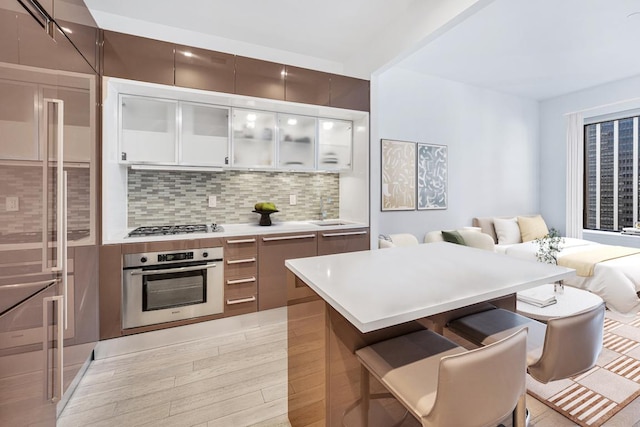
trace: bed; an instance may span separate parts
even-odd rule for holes
[[[640,249],[639,252],[599,262],[592,266],[592,275],[577,276],[563,280],[565,284],[590,291],[602,297],[609,309],[622,314],[633,315],[640,310],[640,299],[638,295],[640,288]],[[478,217],[473,219],[473,225],[492,237],[496,243],[495,251],[511,256],[536,261],[537,244],[533,241],[515,242],[515,230],[512,223],[514,217]],[[558,256],[558,262],[561,266],[577,255],[586,257],[599,250],[608,249],[606,245],[585,240],[565,237]],[[507,228],[511,227],[511,237],[505,230],[505,224],[504,220],[509,221]],[[496,232],[496,219],[500,233]],[[627,251],[634,252],[634,248]],[[525,218],[533,218],[532,215]]]

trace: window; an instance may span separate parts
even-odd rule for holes
[[[619,119],[585,125],[584,130],[585,152],[585,169],[584,228],[593,230],[618,231],[625,227],[632,227],[639,219],[638,204],[639,195],[638,185],[639,175],[638,171],[639,157],[638,143],[639,125],[639,116]]]

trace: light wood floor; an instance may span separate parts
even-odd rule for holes
[[[58,420],[58,426],[114,426],[123,427],[143,425],[154,426],[216,426],[290,426],[287,417],[287,380],[286,311],[281,310],[280,318],[248,327],[238,332],[99,360],[93,362]],[[531,397],[526,401],[531,414],[531,427],[559,427],[576,425]],[[640,399],[637,399],[606,423],[607,427],[640,426]]]

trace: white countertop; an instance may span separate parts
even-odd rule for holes
[[[247,235],[256,235],[301,232],[313,232],[325,230],[348,229],[367,227],[369,226],[365,224],[351,221],[331,219],[333,220],[326,220],[325,225],[318,225],[319,221],[301,221],[273,222],[271,226],[261,226],[257,223],[243,224],[220,224],[225,231],[219,232],[179,234],[173,235],[130,237],[125,237],[133,228],[123,231],[120,235],[110,239],[104,239],[103,244],[110,244],[133,243],[179,240],[189,240],[209,238],[216,238]],[[334,226],[335,222],[341,222],[342,224]]]
[[[546,283],[574,276],[575,270],[548,264],[514,258],[488,251],[442,242],[407,247],[400,247],[378,250],[287,260],[285,265],[328,303],[362,332],[368,332],[511,294]]]

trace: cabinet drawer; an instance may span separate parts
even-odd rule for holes
[[[239,258],[228,258],[224,260],[225,266],[225,277],[249,277],[257,275],[257,256],[252,255],[247,257]]]
[[[257,285],[257,276],[255,275],[250,276],[227,276],[225,279],[225,288],[229,288],[233,289],[238,288],[242,285],[248,284]]]
[[[243,283],[232,285],[225,285],[224,293],[225,299],[225,304],[229,300],[236,300],[248,298],[253,296],[257,296],[257,285],[256,281],[251,283]]]
[[[329,230],[318,232],[318,255],[325,255],[357,251],[368,250],[370,246],[370,237],[368,228],[362,228],[360,229],[349,229]]]
[[[225,316],[231,316],[248,313],[256,312],[258,307],[257,298],[257,293],[255,287],[252,289],[248,289],[244,290],[240,289],[232,291],[225,289],[224,310]]]
[[[255,256],[257,252],[257,240],[256,236],[237,236],[239,237],[224,238],[224,252],[226,258],[238,258]]]

